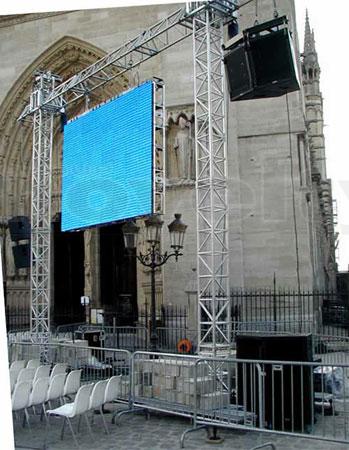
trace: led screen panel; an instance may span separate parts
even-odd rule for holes
[[[146,215],[152,213],[153,205],[152,185],[153,137],[153,82],[149,81],[68,123],[64,129],[62,190],[62,231],[74,230]]]

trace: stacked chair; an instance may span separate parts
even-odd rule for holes
[[[82,370],[72,370],[67,375],[67,365],[59,363],[51,369],[51,365],[40,365],[39,360],[30,360],[26,366],[25,361],[14,361],[10,367],[10,378],[12,397],[12,410],[16,416],[23,411],[23,427],[26,423],[30,429],[29,411],[31,407],[36,414],[35,408],[40,408],[41,421],[45,416],[48,428],[49,424],[49,417],[63,417],[61,436],[63,440],[65,425],[68,424],[75,443],[79,447],[76,434],[73,429],[72,418],[79,417],[77,432],[79,431],[82,418],[84,418],[89,431],[92,436],[91,423],[93,425],[94,411],[98,410],[101,416],[105,433],[109,433],[107,424],[104,416],[103,405],[115,401],[119,395],[120,391],[121,376],[113,376],[108,379],[99,381],[93,384],[86,384],[81,386],[81,378]],[[58,407],[53,408],[54,402],[58,402]],[[70,403],[64,403],[65,399],[69,399]],[[45,409],[48,404],[49,410]],[[46,431],[45,440],[47,436]]]

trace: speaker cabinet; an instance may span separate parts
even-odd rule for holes
[[[239,35],[230,40],[225,46],[226,53],[224,59],[231,101],[276,97],[300,89],[300,84],[298,78],[297,65],[291,37],[287,24],[287,18],[284,16],[245,30]]]
[[[15,266],[17,269],[30,267],[30,245],[28,244],[21,244],[17,245],[12,247],[12,248]]]
[[[30,239],[31,230],[30,229],[30,224],[29,220],[27,216],[18,216],[11,218],[8,222],[11,239],[13,241],[26,240]]]
[[[265,363],[264,368],[265,374],[264,378],[265,400],[264,416],[267,427],[277,430],[294,430],[305,431],[313,422],[312,412],[313,396],[312,385],[312,367],[299,366],[290,364],[276,365]],[[238,335],[236,339],[238,359],[251,359],[262,360],[311,362],[313,358],[312,349],[312,335],[300,335],[296,336],[282,335]],[[249,364],[244,365],[240,363],[238,367],[238,400],[239,404],[245,403],[247,409],[252,409],[257,405],[256,411],[258,411],[258,384],[256,379],[254,382],[257,392],[253,392],[250,387],[251,381],[254,376]]]

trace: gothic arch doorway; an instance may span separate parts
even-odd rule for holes
[[[40,69],[48,70],[58,75],[64,80],[92,64],[107,53],[92,44],[70,36],[64,36],[38,56],[24,71],[11,87],[0,106],[0,185],[2,189],[0,200],[0,216],[7,220],[16,215],[30,216],[31,202],[31,177],[32,129],[30,125],[17,123],[17,120],[29,98],[33,81],[33,74]],[[98,248],[93,248],[94,251],[86,252],[86,242],[81,246],[81,238],[84,242],[88,233],[78,235],[64,236],[58,230],[58,223],[56,219],[53,223],[53,245],[56,249],[56,257],[53,261],[51,281],[52,285],[52,300],[53,308],[51,317],[63,322],[61,311],[63,305],[71,307],[74,315],[79,316],[80,293],[86,295],[87,285],[98,284],[98,254]],[[24,305],[29,317],[30,311],[30,286],[29,269],[15,269],[11,251],[7,251],[4,263],[8,307],[17,308]],[[54,138],[52,168],[52,199],[51,204],[52,218],[61,212],[61,160],[62,138],[58,117],[54,124]],[[125,75],[121,75],[105,87],[93,93],[88,100],[88,106],[91,108],[112,97],[129,87],[129,83]],[[69,119],[79,114],[85,110],[87,103],[84,99],[69,106],[67,113]],[[58,256],[60,252],[60,245],[71,255],[69,270],[62,263],[62,256]],[[62,288],[63,279],[68,275],[67,270],[74,271],[69,287]],[[3,239],[6,246],[12,245],[6,230]],[[92,293],[98,304],[99,292],[98,287]],[[73,262],[78,265],[77,273],[73,267]],[[81,272],[85,277],[81,283]],[[58,268],[58,275],[54,275]],[[69,314],[65,320],[71,318]]]

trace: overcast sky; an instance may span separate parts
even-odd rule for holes
[[[349,10],[349,0],[333,0],[329,2],[322,0],[295,0],[297,13],[299,39],[302,48],[304,31],[305,11],[308,7],[311,26],[314,30],[321,71],[321,88],[324,100],[324,112],[326,147],[328,175],[333,181],[333,194],[338,203],[338,225],[337,230],[340,234],[339,239],[339,264],[341,270],[347,270],[349,262],[349,176],[348,151],[349,147],[347,143],[349,136],[346,132],[349,128],[347,107],[349,107],[349,96],[348,87],[349,69],[348,56],[349,38],[347,33]],[[34,0],[27,2],[20,0],[13,0],[9,2],[1,2],[0,9],[0,14],[11,14],[22,12],[88,8],[95,7],[108,7],[124,5],[166,3],[171,3],[171,0],[126,0],[60,0],[60,2],[49,0],[44,1]]]

